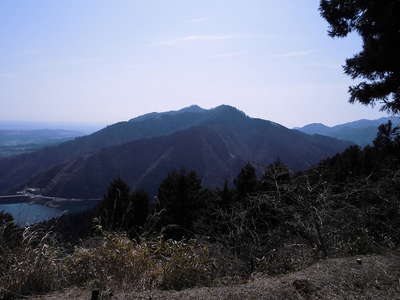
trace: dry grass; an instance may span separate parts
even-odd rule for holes
[[[217,276],[221,275],[222,266],[218,268],[218,260],[211,256],[207,245],[194,240],[182,241],[164,240],[160,238],[149,239],[140,243],[131,240],[123,234],[106,233],[102,236],[88,240],[68,254],[52,243],[51,234],[40,234],[27,229],[23,236],[23,242],[19,246],[4,252],[1,259],[3,270],[0,275],[0,299],[13,298],[24,295],[44,293],[68,287],[75,286],[92,289],[130,291],[140,291],[158,288],[179,290],[196,286],[204,286],[211,285]]]
[[[294,243],[278,249],[274,249],[270,251],[263,257],[257,260],[256,269],[257,272],[261,272],[270,275],[275,275],[291,273],[297,271],[304,269],[309,266],[317,260],[315,250],[304,244],[298,244]]]
[[[180,299],[209,299],[230,300],[265,299],[274,300],[335,299],[351,300],[360,299],[389,299],[400,299],[400,285],[399,281],[400,271],[400,258],[397,253],[377,256],[366,256],[330,259],[323,260],[299,272],[274,277],[266,276],[256,277],[245,284],[221,287],[208,287],[188,289],[181,291],[167,291],[153,290],[141,292],[116,292],[112,299],[117,300]],[[78,300],[89,299],[90,294],[89,290],[81,290],[74,289],[63,292],[42,297],[34,297],[30,299],[74,299]],[[356,258],[361,258],[362,264],[357,263]]]
[[[32,293],[40,293],[55,290],[64,287],[66,282],[64,275],[65,274],[61,258],[63,255],[61,249],[54,245],[54,240],[50,233],[41,233],[37,231],[32,231],[29,227],[24,230],[22,235],[22,239],[18,246],[9,249],[3,248],[1,257],[2,271],[0,274],[0,299],[4,299],[16,297]]]
[[[214,265],[207,246],[194,240],[177,242],[171,240],[153,239],[138,243],[128,239],[125,235],[108,233],[100,240],[95,241],[96,246],[88,247],[77,247],[72,255],[68,256],[64,262],[71,283],[78,285],[84,283],[100,289],[115,288],[125,290],[143,290],[155,288],[168,289],[181,289],[199,285],[206,285],[211,283],[214,277],[213,272]]]
[[[164,240],[160,238],[148,238],[140,243],[130,240],[126,235],[106,232],[100,237],[88,239],[68,253],[56,243],[51,234],[28,229],[23,233],[21,243],[13,248],[1,248],[0,289],[0,299],[10,299],[42,294],[47,296],[31,296],[31,299],[89,299],[90,290],[97,289],[105,295],[110,295],[110,291],[114,291],[114,296],[102,299],[128,300],[133,299],[373,299],[400,299],[400,256],[395,252],[379,256],[362,256],[360,264],[356,261],[356,257],[322,260],[305,269],[312,261],[312,256],[306,248],[296,245],[268,253],[258,264],[257,268],[260,273],[253,273],[250,278],[241,273],[240,262],[231,257],[225,257],[221,248],[194,240],[182,241]],[[270,274],[290,272],[290,274],[275,276]]]

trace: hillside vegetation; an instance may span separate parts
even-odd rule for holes
[[[252,164],[245,165],[236,177],[232,187],[227,182],[222,189],[208,189],[203,187],[197,173],[180,170],[169,173],[159,186],[156,203],[151,202],[144,191],[133,190],[120,178],[115,179],[109,186],[103,200],[96,209],[83,214],[67,216],[23,230],[13,225],[11,216],[2,214],[0,226],[0,298],[9,299],[75,287],[85,290],[98,290],[105,295],[112,290],[115,295],[141,295],[159,297],[201,298],[208,292],[214,299],[224,299],[228,296],[238,297],[282,299],[322,298],[367,299],[378,297],[390,299],[399,292],[396,280],[399,273],[398,249],[400,241],[400,196],[400,138],[390,123],[381,126],[373,145],[362,149],[354,145],[344,152],[322,162],[315,168],[294,175],[280,160],[268,166],[262,176],[258,176]],[[156,292],[160,290],[182,290],[203,286],[216,289],[202,289],[179,293]],[[324,259],[364,255],[359,262],[355,258],[326,260]],[[237,285],[230,294],[222,286]]]

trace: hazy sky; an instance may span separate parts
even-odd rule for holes
[[[268,119],[290,127],[313,122],[322,122],[330,125],[363,118],[376,118],[384,115],[379,109],[349,104],[347,92],[351,79],[344,75],[341,67],[346,59],[361,49],[361,41],[356,35],[346,39],[332,39],[327,36],[327,23],[319,15],[318,0],[170,0],[0,0],[0,120],[26,120],[112,123],[128,119],[143,113],[176,109],[193,104],[208,108],[223,104],[233,105],[251,116]]]

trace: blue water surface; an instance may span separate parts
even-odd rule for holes
[[[0,211],[3,211],[12,215],[14,219],[16,224],[20,226],[25,226],[44,221],[57,217],[61,216],[65,211],[55,208],[53,208],[42,205],[37,204],[21,203],[15,203],[13,204],[0,204]]]

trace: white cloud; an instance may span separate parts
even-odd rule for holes
[[[235,38],[235,36],[233,35],[189,35],[191,36],[187,36],[180,39],[182,41],[206,41],[223,40],[227,40]]]
[[[255,34],[227,34],[223,35],[190,35],[170,40],[169,40],[153,43],[153,45],[160,46],[173,46],[180,43],[196,41],[217,41],[222,40],[245,39],[262,39],[271,37],[275,37],[273,35]]]
[[[163,41],[156,43],[156,45],[161,46],[172,46],[182,42],[199,41],[208,41],[227,40],[232,39],[235,37],[232,35],[191,35],[182,37],[176,39]]]
[[[193,23],[202,23],[208,20],[208,18],[206,17],[199,17],[197,18],[193,18],[188,20],[188,22]]]
[[[227,58],[240,56],[244,54],[246,52],[242,51],[239,51],[235,52],[228,52],[214,55],[209,58],[211,58],[215,59],[220,58]]]
[[[315,52],[315,50],[305,50],[303,51],[295,51],[283,53],[274,55],[276,57],[300,57],[309,55]]]

